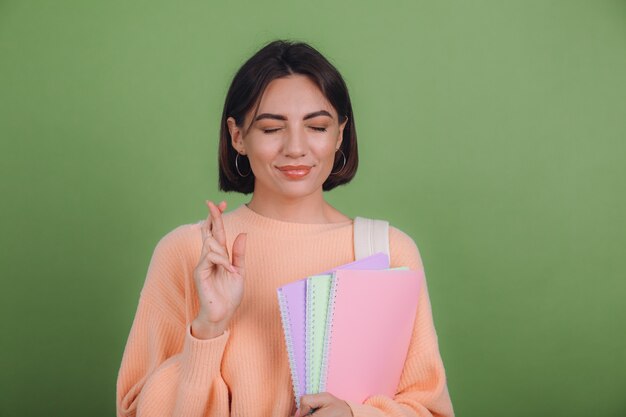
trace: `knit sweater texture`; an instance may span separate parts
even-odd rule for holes
[[[293,416],[296,410],[276,291],[282,285],[354,261],[353,220],[338,223],[310,224],[287,222],[263,216],[244,205],[222,215],[229,254],[234,240],[239,233],[246,232],[244,297],[224,334],[204,341],[191,335],[190,325],[200,309],[193,274],[202,250],[201,222],[177,226],[160,239],[153,252],[117,377],[117,416],[164,417],[238,416],[243,417]],[[454,416],[432,314],[427,285],[425,280],[419,295],[417,312],[408,354],[397,391],[393,398],[381,395],[372,396],[362,404],[348,402],[354,417],[411,416]],[[424,268],[418,249],[411,236],[389,225],[390,267],[407,266],[415,271]]]

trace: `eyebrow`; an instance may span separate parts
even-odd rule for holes
[[[288,119],[285,116],[276,114],[264,113],[257,116],[254,120],[255,122],[264,119],[269,119],[285,121]],[[328,112],[324,110],[318,111],[306,114],[302,119],[305,120],[320,116],[329,116],[332,120],[332,115]]]

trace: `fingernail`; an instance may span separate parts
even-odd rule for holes
[[[233,265],[230,265],[229,268],[231,272],[236,273],[237,273],[237,271]]]
[[[300,417],[300,411],[301,410],[297,409],[295,414],[294,417]]]

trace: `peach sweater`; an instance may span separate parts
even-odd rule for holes
[[[243,204],[234,210],[223,214],[229,252],[235,237],[242,232],[247,232],[245,289],[243,299],[226,333],[209,340],[195,339],[190,332],[190,322],[195,318],[199,308],[192,274],[202,251],[200,223],[180,225],[160,239],[153,253],[117,378],[117,416],[165,417],[236,416],[247,417],[292,416],[296,411],[281,324],[276,288],[282,285],[354,260],[352,221],[328,224],[306,224],[285,222],[259,215]],[[355,417],[378,416],[454,416],[448,391],[444,367],[439,351],[428,292],[426,287],[420,294],[413,336],[397,394],[392,398],[380,395],[371,397],[363,404],[349,403]],[[413,269],[423,268],[417,247],[411,237],[390,225],[390,244],[391,266],[407,266]]]

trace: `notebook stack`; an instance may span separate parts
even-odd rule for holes
[[[288,284],[277,289],[284,335],[288,354],[294,393],[298,407],[301,395],[328,392],[341,399],[361,403],[371,396],[379,394],[393,397],[396,392],[410,343],[417,306],[418,295],[424,279],[423,270],[415,271],[406,267],[390,268],[388,256],[382,252]]]

